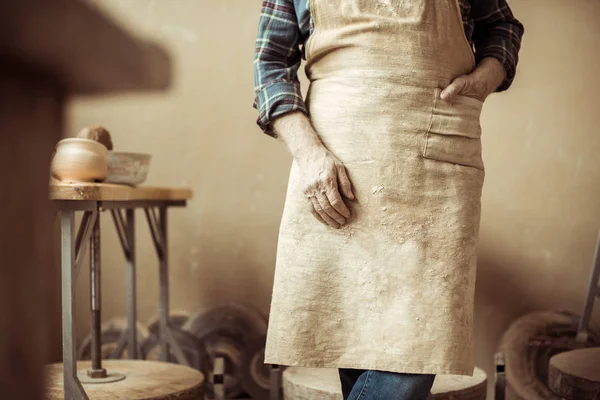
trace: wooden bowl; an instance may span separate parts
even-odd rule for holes
[[[150,154],[108,151],[107,160],[107,176],[105,181],[108,183],[125,184],[135,186],[141,184],[146,180],[149,170],[151,158]]]
[[[51,175],[55,178],[63,182],[91,182],[102,181],[106,178],[107,172],[107,157],[108,151],[105,146],[98,142],[92,140],[80,138],[68,138],[60,141],[56,147],[56,152],[52,160],[51,167]]]

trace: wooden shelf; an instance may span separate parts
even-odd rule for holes
[[[15,63],[43,72],[59,83],[68,94],[91,94],[166,89],[171,84],[171,62],[167,51],[155,44],[135,36],[105,16],[89,2],[66,0],[2,0],[0,4],[0,22],[3,32],[0,48],[4,57]]]

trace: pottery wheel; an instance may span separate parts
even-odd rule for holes
[[[136,360],[105,360],[102,365],[110,373],[120,373],[125,375],[125,379],[119,381],[106,383],[83,383],[82,385],[89,398],[95,400],[112,400],[116,399],[139,400],[195,400],[204,398],[203,384],[204,380],[202,373],[184,366],[160,362]],[[45,370],[46,376],[46,400],[64,400],[63,371],[62,363],[48,365]],[[85,371],[91,367],[91,362],[78,362],[78,371]]]

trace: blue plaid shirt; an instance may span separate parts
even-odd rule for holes
[[[301,93],[297,72],[304,57],[303,47],[313,30],[313,26],[310,11],[310,0],[264,0],[258,31],[254,61],[255,91],[256,95],[254,106],[259,112],[258,124],[267,134],[275,135],[270,127],[270,122],[281,115],[293,111],[307,112]],[[506,68],[507,78],[497,91],[506,90],[511,84],[515,75],[522,35],[524,31],[523,26],[514,16],[506,0],[459,0],[465,33],[474,50],[477,61],[486,57],[496,57]]]

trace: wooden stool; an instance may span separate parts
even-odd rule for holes
[[[292,367],[286,369],[283,374],[283,388],[285,400],[341,400],[342,398],[339,376],[336,369],[302,368]],[[487,376],[483,370],[476,368],[473,377],[449,375],[438,375],[431,390],[435,400],[486,400]]]
[[[126,375],[124,380],[105,383],[82,383],[85,391],[91,400],[109,400],[120,399],[137,400],[141,399],[164,400],[195,400],[204,398],[204,377],[200,372],[185,366],[161,362],[134,360],[102,360],[109,372]],[[64,400],[63,366],[62,362],[46,366],[46,400]],[[91,362],[81,361],[77,363],[80,371],[85,371],[91,368]]]
[[[283,372],[282,383],[284,395],[284,400],[341,400],[342,396],[339,376],[337,369],[332,369],[289,367]]]
[[[487,374],[481,369],[476,367],[473,376],[441,375],[437,375],[431,391],[435,400],[486,400],[487,392]]]
[[[548,381],[550,389],[559,396],[568,400],[600,400],[600,347],[568,351],[554,356],[550,359],[549,370],[549,377]]]

